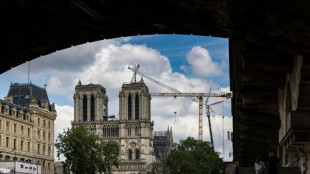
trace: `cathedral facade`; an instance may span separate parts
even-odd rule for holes
[[[154,155],[153,140],[153,127],[154,123],[151,119],[150,99],[151,100],[148,88],[142,78],[140,82],[132,83],[124,83],[120,92],[119,93],[119,119],[111,119],[115,116],[108,116],[108,97],[106,93],[106,89],[100,85],[94,84],[83,85],[79,80],[79,82],[75,89],[74,100],[74,120],[71,125],[85,125],[93,133],[99,135],[104,141],[116,141],[119,147],[119,156],[120,164],[119,168],[114,168],[112,173],[132,174],[136,174],[146,169],[149,164],[153,163],[156,159]]]

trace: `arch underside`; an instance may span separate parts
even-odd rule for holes
[[[286,81],[286,74],[292,70],[292,60],[295,54],[303,55],[305,62],[310,62],[308,57],[310,45],[310,13],[310,4],[301,4],[290,1],[283,2],[275,1],[246,1],[236,0],[232,1],[222,0],[215,1],[195,0],[182,1],[176,0],[160,0],[152,1],[136,0],[132,1],[110,0],[95,0],[91,1],[81,0],[73,0],[57,1],[53,0],[41,1],[28,0],[28,1],[0,1],[3,36],[1,40],[3,44],[1,55],[1,61],[6,62],[0,64],[1,73],[32,59],[55,52],[73,46],[105,39],[137,35],[156,34],[189,34],[229,38],[230,76],[231,86],[234,96],[232,100],[232,113],[234,117],[234,160],[239,161],[241,165],[247,166],[253,162],[257,154],[264,154],[278,144],[278,132],[280,125],[278,102],[278,89],[284,89]]]
[[[217,1],[191,0],[183,2],[176,0],[145,1],[141,0],[128,1],[116,0],[99,0],[89,1],[83,0],[49,1],[38,1],[30,0],[25,2],[21,1],[0,1],[3,32],[2,42],[4,46],[2,50],[2,58],[9,60],[9,64],[0,64],[1,73],[20,64],[38,57],[73,46],[105,39],[137,35],[156,34],[189,34],[230,38],[241,38],[253,43],[267,46],[287,51],[299,51],[309,50],[309,27],[307,22],[310,18],[306,15],[309,11],[310,4],[299,5],[293,2],[282,3],[275,1],[264,1],[246,2],[239,0],[233,1],[221,0]]]

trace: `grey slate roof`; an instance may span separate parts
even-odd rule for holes
[[[9,105],[11,109],[12,108],[16,108],[18,110],[23,110],[25,113],[28,112],[28,109],[21,106],[17,105],[13,103],[10,103],[4,100],[0,99],[0,104],[1,102],[3,108],[4,105]]]
[[[50,106],[50,104],[47,93],[45,88],[40,87],[31,83],[13,83],[11,85],[7,95],[9,97],[13,97],[13,103],[20,106],[29,106],[31,97],[35,97],[37,99],[38,103],[39,107],[40,105],[40,101],[43,100],[47,100],[49,104]]]

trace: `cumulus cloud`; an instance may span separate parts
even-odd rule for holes
[[[30,66],[30,73],[31,77],[35,78],[43,73],[53,73],[58,71],[65,72],[82,72],[83,68],[89,66],[94,62],[95,58],[95,53],[101,51],[102,47],[106,47],[112,43],[118,45],[130,41],[131,37],[121,37],[123,38],[104,40],[91,43],[87,43],[71,47],[63,50],[57,51],[48,55],[40,57],[31,61]],[[9,71],[9,73],[13,73],[21,77],[24,77],[28,75],[28,71],[29,63],[27,62],[16,67]]]
[[[177,114],[175,119],[173,113],[167,115],[166,118],[161,115],[152,114],[152,118],[155,123],[154,130],[157,131],[167,130],[167,125],[171,126],[173,134],[174,142],[179,142],[179,140],[184,139],[190,136],[196,139],[198,138],[198,111],[196,115],[192,114],[181,116],[182,113]],[[218,115],[215,115],[210,117],[211,124],[215,150],[220,153],[220,156],[223,157],[223,153],[225,153],[224,161],[231,161],[233,156],[229,156],[229,153],[232,152],[232,143],[227,137],[227,131],[232,132],[232,117],[222,116]],[[203,141],[210,141],[210,136],[208,122],[206,115],[203,118]],[[225,150],[223,152],[223,146]],[[224,142],[224,147],[223,145]]]
[[[94,83],[95,84],[100,84],[107,89],[107,94],[109,97],[109,114],[113,115],[118,113],[118,94],[121,89],[122,83],[129,82],[133,74],[128,68],[129,65],[141,64],[140,71],[153,76],[151,77],[178,90],[184,92],[208,92],[211,87],[213,92],[226,92],[229,87],[220,87],[217,83],[200,78],[188,77],[181,73],[173,72],[168,58],[155,49],[150,48],[145,45],[121,44],[113,40],[101,41],[99,45],[95,46],[88,45],[93,51],[85,51],[84,57],[74,59],[79,53],[79,49],[68,50],[63,57],[71,57],[63,63],[78,61],[71,67],[67,68],[58,67],[58,65],[62,64],[62,59],[58,59],[52,55],[44,58],[46,62],[58,61],[49,67],[51,71],[49,75],[47,89],[48,93],[64,96],[71,99],[73,105],[72,97],[74,93],[74,89],[79,80],[84,84]],[[151,104],[152,102],[152,119],[155,123],[154,130],[167,130],[168,125],[173,126],[173,134],[175,142],[190,136],[198,138],[198,104],[186,98],[152,97]],[[190,62],[191,67],[184,67],[194,71],[198,65],[206,72],[193,72],[202,75],[209,75],[217,71],[216,74],[221,73],[218,63],[213,62],[207,50],[200,47],[194,47],[187,55],[188,62]],[[65,129],[71,126],[71,121],[74,115],[72,106],[62,106],[56,105],[58,115],[55,124],[55,137]],[[223,112],[223,104],[217,109],[215,108],[217,115],[211,118],[212,125],[220,125],[214,127],[214,139],[215,149],[221,152],[222,148],[223,137],[222,129],[218,130],[216,129],[222,125],[222,116],[218,116]],[[149,80],[144,78],[145,83],[148,85],[150,92],[171,92]],[[204,140],[209,140],[208,127],[206,116],[204,116]],[[231,118],[225,116],[225,126],[227,126],[224,131],[231,129]],[[225,140],[225,149],[231,152],[231,145],[229,148],[229,142]],[[215,102],[224,99],[210,98],[210,102]],[[38,65],[46,66],[41,59],[37,61],[42,61]],[[36,72],[49,71],[45,69]],[[20,73],[16,69],[13,73]],[[137,76],[137,80],[140,80],[141,76]],[[214,70],[206,70],[208,67]],[[177,112],[176,117],[173,112]],[[208,61],[209,64],[203,63]]]
[[[56,140],[59,134],[60,133],[64,133],[62,132],[68,128],[71,128],[71,122],[73,119],[74,114],[74,110],[73,107],[67,105],[61,106],[60,106],[56,104],[57,117],[55,121],[54,132],[54,139],[56,144]],[[61,155],[59,160],[58,160],[57,156],[57,152],[55,147],[54,150],[54,156],[56,161],[61,161],[62,161],[65,159],[63,155]]]
[[[202,76],[208,76],[219,75],[223,73],[222,68],[224,67],[221,64],[213,61],[212,60],[211,56],[208,50],[199,46],[195,46],[187,53],[186,58],[189,65],[190,66],[182,65],[181,64],[180,69],[187,73],[191,72],[198,76],[204,77]]]

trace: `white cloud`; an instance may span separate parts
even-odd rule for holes
[[[122,82],[129,82],[133,74],[128,68],[129,65],[140,64],[141,66],[140,71],[152,74],[154,79],[156,79],[183,92],[208,92],[211,87],[213,92],[226,92],[229,87],[221,87],[214,82],[199,78],[190,78],[181,73],[173,72],[168,58],[162,55],[156,50],[143,45],[122,44],[112,40],[98,42],[100,49],[96,46],[88,45],[88,48],[94,48],[92,52],[87,52],[87,57],[74,65],[71,69],[50,67],[51,71],[48,81],[47,91],[54,94],[64,96],[72,100],[75,86],[81,78],[82,84],[86,84],[90,83],[99,84],[106,88],[109,99],[109,115],[118,114],[118,94],[121,89]],[[175,142],[190,136],[198,138],[198,103],[193,102],[185,98],[152,97],[152,118],[155,123],[154,130],[167,130],[168,125],[173,126],[173,134]],[[204,75],[212,75],[222,73],[217,63],[212,62],[211,58],[207,50],[200,47],[194,47],[187,55],[188,61],[191,62],[191,67],[186,67],[198,74]],[[73,120],[73,107],[69,106],[62,106],[56,105],[58,115],[55,124],[55,137],[65,129],[71,126],[71,120]],[[221,150],[223,137],[221,130],[216,129],[221,126],[222,116],[211,117],[212,125],[220,125],[213,128],[214,132],[215,147],[217,151]],[[170,91],[144,78],[145,83],[148,85],[150,92],[170,92]],[[73,61],[76,54],[83,50],[74,49],[74,51],[68,51],[65,57],[69,57]],[[209,137],[206,117],[204,115],[204,140],[209,140]],[[231,118],[225,117],[225,127],[227,121],[227,130],[231,127]],[[223,104],[216,110],[218,114],[223,114]],[[225,141],[227,152],[231,150],[229,142]],[[54,60],[52,55],[44,59],[49,62]],[[223,99],[215,98],[210,98],[211,103]],[[198,65],[204,71],[198,72]],[[52,66],[56,66],[62,63],[60,59],[58,63]],[[176,122],[174,116],[175,110],[177,113]],[[227,131],[223,134],[227,137]],[[128,39],[124,37],[124,42]],[[137,80],[140,80],[140,76],[138,76]],[[201,65],[196,62],[199,60]],[[204,62],[210,62],[206,65]],[[214,70],[205,70],[208,68]]]
[[[156,112],[151,116],[155,123],[154,130],[159,131],[163,130],[167,130],[167,125],[171,126],[173,130],[172,129],[173,134],[174,142],[179,142],[179,140],[184,139],[190,136],[196,139],[198,138],[198,111],[197,115],[191,114],[184,116],[179,115],[185,113],[180,113],[176,115],[176,120],[173,113],[168,114],[166,117],[162,115],[156,115]],[[223,117],[218,115],[210,116],[213,137],[215,150],[220,153],[221,158],[223,155],[223,142],[224,140],[225,156],[224,161],[231,161],[233,157],[229,157],[229,152],[232,152],[232,142],[227,139],[227,131],[232,132],[232,117],[224,117],[224,133],[223,130]],[[210,136],[208,122],[206,115],[203,118],[203,141],[210,141]]]
[[[56,144],[56,140],[59,134],[59,133],[63,133],[63,130],[66,130],[67,128],[71,128],[71,122],[73,119],[74,114],[73,109],[73,107],[67,105],[63,106],[60,106],[56,104],[57,117],[55,121],[54,132],[54,136],[55,142]],[[63,155],[60,156],[60,160],[58,160],[57,156],[57,152],[55,147],[54,149],[54,156],[56,161],[62,161],[65,159]]]
[[[195,46],[187,53],[186,57],[187,61],[190,65],[190,66],[181,65],[180,68],[182,70],[187,73],[189,72],[193,72],[195,75],[203,77],[204,76],[206,76],[219,75],[223,73],[222,69],[223,67],[222,65],[216,62],[212,61],[211,55],[210,55],[208,50],[199,46]]]

